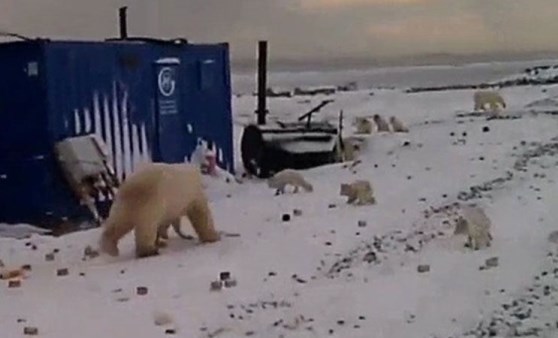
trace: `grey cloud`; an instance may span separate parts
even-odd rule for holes
[[[230,41],[234,58],[254,56],[256,40],[263,38],[270,40],[273,58],[318,58],[352,56],[379,56],[434,52],[472,52],[499,50],[558,50],[558,40],[552,35],[558,28],[558,23],[552,14],[556,5],[555,0],[421,0],[406,4],[363,2],[338,6],[320,10],[304,10],[297,4],[298,0],[88,0],[2,0],[0,7],[0,28],[32,36],[39,35],[66,38],[103,38],[117,35],[116,8],[128,4],[130,31],[136,35],[172,37],[183,36],[203,42]]]

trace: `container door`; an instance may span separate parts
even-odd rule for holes
[[[179,70],[180,62],[178,59],[164,59],[156,62],[155,66],[156,84],[157,93],[156,96],[156,123],[158,156],[157,161],[172,163],[184,162],[184,144],[186,133],[185,127],[181,115],[179,91],[180,80],[179,78],[180,74]]]

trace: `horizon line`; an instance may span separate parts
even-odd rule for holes
[[[456,66],[477,63],[500,62],[510,62],[533,61],[558,58],[558,51],[502,51],[478,53],[462,53],[438,52],[421,54],[386,57],[358,56],[334,56],[326,58],[322,57],[303,57],[299,58],[291,57],[284,57],[274,58],[270,54],[268,61],[268,67],[270,71],[281,71],[297,69],[317,70],[324,69],[355,69],[389,67],[426,66]],[[256,57],[252,58],[242,57],[237,58],[231,57],[231,64],[232,68],[239,72],[252,71],[257,68],[257,61]]]

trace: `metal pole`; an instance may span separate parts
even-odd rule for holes
[[[127,7],[125,6],[119,8],[119,18],[120,38],[125,40],[128,36],[127,29]]]
[[[267,41],[259,41],[258,46],[258,80],[257,84],[258,88],[257,93],[257,108],[256,112],[257,116],[257,125],[266,125],[266,116],[268,112],[266,105],[267,78],[267,52],[268,50]]]

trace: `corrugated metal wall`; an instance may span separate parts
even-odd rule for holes
[[[154,43],[122,42],[19,42],[17,52],[7,53],[7,46],[0,45],[0,60],[4,59],[5,69],[12,69],[17,63],[36,62],[39,67],[23,80],[20,73],[7,73],[12,82],[22,81],[21,88],[4,85],[5,93],[0,93],[0,120],[7,126],[0,130],[6,133],[0,140],[0,175],[6,171],[4,180],[0,179],[0,204],[12,204],[16,207],[10,211],[0,211],[0,222],[28,221],[46,213],[55,218],[83,213],[63,183],[52,154],[54,143],[67,137],[95,133],[105,140],[113,156],[113,165],[121,180],[139,164],[147,161],[182,162],[189,159],[199,138],[216,143],[219,166],[233,172],[233,158],[230,74],[228,45],[175,45]],[[22,147],[29,148],[28,155],[42,156],[42,163],[34,162],[35,171],[21,174],[18,180],[3,163],[9,153]],[[30,120],[38,121],[38,126],[12,130],[7,128]],[[34,191],[43,191],[43,197],[37,198],[30,208],[25,197]],[[171,97],[161,91],[161,75],[169,77],[164,79],[173,91]],[[20,93],[18,102],[12,100],[2,107],[2,100],[14,92]],[[15,181],[30,181],[20,191],[14,185]],[[23,160],[17,157],[11,169],[22,166]],[[18,106],[26,108],[21,115],[14,114]]]
[[[53,143],[67,137],[95,133],[106,142],[113,157],[115,170],[120,178],[132,171],[136,164],[152,160],[154,144],[153,88],[150,50],[149,45],[138,44],[115,46],[100,44],[59,43],[50,45],[46,49],[46,65],[48,73],[49,103],[49,127]]]
[[[22,42],[0,45],[0,75],[2,79],[0,83],[0,217],[0,222],[8,220],[16,222],[28,214],[33,217],[45,212],[45,197],[49,195],[48,182],[48,160],[46,155],[49,151],[49,137],[47,127],[48,116],[46,108],[46,90],[44,83],[42,49],[41,45]]]

